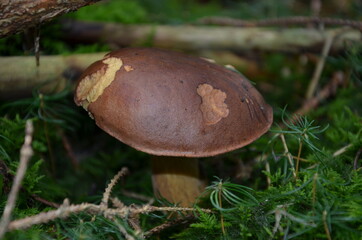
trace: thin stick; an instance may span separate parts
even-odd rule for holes
[[[335,37],[335,34],[332,34],[327,36],[325,43],[323,47],[321,56],[314,71],[313,76],[308,88],[306,95],[306,99],[308,100],[312,98],[314,94],[315,90],[317,86],[323,70],[325,63],[327,57],[331,48],[333,41]]]
[[[267,161],[266,160],[265,167],[266,172],[268,172],[270,174],[271,173],[270,166],[269,162]],[[270,188],[271,184],[271,177],[270,179],[269,175],[267,175],[267,180],[268,188]]]
[[[220,213],[221,219],[221,225],[223,236],[227,235],[226,234],[224,223],[224,218],[222,212]],[[222,202],[221,193],[222,193],[221,189],[219,189],[218,196],[218,200],[220,208],[222,208]],[[220,183],[219,186],[221,185]]]
[[[103,195],[103,197],[100,206],[103,207],[107,206],[111,192],[113,188],[120,178],[127,174],[128,170],[126,167],[124,167],[116,174],[108,185]]]
[[[327,212],[325,209],[323,212],[323,223],[324,227],[328,240],[332,240],[331,236],[327,222]]]
[[[313,181],[312,192],[312,203],[313,209],[314,209],[316,201],[316,186],[317,188],[316,184],[317,186],[318,173],[315,173],[313,177]]]
[[[51,207],[55,208],[59,208],[60,206],[60,204],[55,203],[38,196],[39,195],[33,194],[30,195],[35,199],[35,200]]]
[[[358,151],[354,159],[353,168],[355,170],[357,170],[358,166],[358,161],[360,156],[362,152],[362,146]]]
[[[285,138],[283,132],[282,134],[281,132],[280,137],[282,141],[285,152],[284,152],[287,157],[290,164],[292,168],[293,175],[296,179],[296,174],[294,165],[293,160],[286,143]]]
[[[338,88],[342,86],[345,82],[345,75],[342,71],[338,71],[333,74],[333,75],[331,80],[324,86],[322,90],[318,92],[317,96],[314,97],[306,101],[293,115],[293,121],[297,120],[301,115],[305,115],[309,113],[311,110],[316,108],[321,102],[330,97],[335,95],[337,91]]]
[[[302,148],[302,142],[299,138],[299,146],[297,158],[296,163],[296,172],[295,170],[296,174],[296,178],[298,178],[299,169],[300,159],[301,152]]]
[[[126,239],[127,240],[135,240],[135,238],[129,234],[123,225],[117,220],[116,219],[115,223],[119,229],[122,234],[123,234]]]
[[[304,158],[301,158],[300,156],[299,160],[303,162],[309,162],[311,161]],[[298,159],[298,157],[293,156],[292,155],[293,159]]]
[[[68,156],[71,161],[71,163],[74,169],[77,170],[79,169],[79,164],[77,158],[74,153],[71,143],[70,143],[68,138],[63,131],[60,134],[62,139],[62,143],[65,150]]]
[[[18,193],[24,176],[27,168],[28,163],[33,154],[33,151],[31,146],[32,140],[33,129],[33,125],[31,120],[27,120],[26,124],[25,135],[25,140],[23,145],[20,151],[20,161],[19,166],[17,170],[13,185],[9,194],[8,200],[4,210],[0,224],[0,240],[8,229],[8,224],[9,226],[11,214],[14,208]]]
[[[48,149],[50,162],[50,167],[52,175],[55,176],[56,174],[55,161],[54,152],[53,154],[53,149],[49,135],[49,133],[47,121],[43,121],[43,127],[46,141]],[[41,108],[42,110],[44,106],[43,101],[43,96],[44,95],[40,94],[41,104]]]
[[[348,149],[354,145],[351,144],[349,144],[341,148],[340,149],[333,153],[333,157],[336,157],[342,154],[348,150]]]

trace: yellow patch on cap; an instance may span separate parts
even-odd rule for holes
[[[88,108],[89,104],[97,100],[99,96],[103,93],[104,89],[110,85],[115,78],[117,71],[122,67],[123,63],[120,58],[111,57],[105,59],[102,61],[105,65],[99,70],[94,73],[83,78],[80,82],[78,86],[76,91],[76,95],[84,109]]]

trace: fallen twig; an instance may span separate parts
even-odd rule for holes
[[[335,39],[339,34],[343,33],[343,29],[340,30],[335,32],[329,33],[331,34],[326,37],[326,40],[323,47],[321,55],[317,64],[311,80],[306,93],[306,99],[308,100],[312,98],[314,94],[319,81],[325,64],[325,62],[330,51],[332,45]]]
[[[67,199],[64,202],[58,209],[40,213],[36,215],[31,216],[21,219],[15,220],[9,223],[8,227],[8,231],[28,228],[31,226],[50,222],[56,219],[69,217],[72,214],[83,212],[90,214],[102,215],[106,218],[110,219],[114,219],[117,217],[125,219],[131,218],[135,219],[140,214],[145,214],[156,211],[173,212],[180,212],[193,211],[197,210],[193,208],[173,207],[159,207],[147,205],[138,206],[134,205],[129,206],[125,206],[121,201],[113,199],[114,208],[109,208],[107,203],[108,203],[112,189],[119,178],[123,176],[128,171],[127,168],[122,168],[115,176],[107,187],[103,195],[102,201],[99,205],[88,203],[84,203],[76,205],[70,205]],[[198,209],[209,213],[213,211],[208,209]]]
[[[325,43],[323,47],[321,56],[317,64],[311,80],[306,93],[306,98],[307,100],[313,97],[315,90],[317,86],[322,72],[325,64],[325,62],[331,47],[334,39],[334,35],[331,35],[327,37]]]
[[[26,124],[25,133],[25,140],[23,145],[20,151],[20,161],[10,193],[1,219],[0,226],[0,240],[7,231],[10,221],[11,215],[14,208],[18,193],[24,176],[27,169],[28,163],[33,154],[33,151],[31,145],[32,141],[33,129],[33,125],[31,120],[27,120]]]
[[[360,157],[360,156],[362,153],[362,146],[357,152],[355,158],[354,157],[353,169],[356,170],[358,169],[358,161]]]
[[[206,17],[199,20],[198,23],[203,24],[214,24],[226,26],[245,27],[251,27],[280,26],[303,25],[307,25],[311,24],[320,25],[345,26],[354,27],[352,28],[362,29],[362,21],[356,21],[349,19],[327,18],[320,17],[298,16],[293,16],[291,17],[276,18],[257,20],[245,20],[232,18],[222,17]]]
[[[59,208],[60,206],[59,204],[52,202],[40,197],[35,194],[31,194],[32,198],[33,198],[37,201],[49,206],[55,208]]]
[[[120,178],[124,176],[124,175],[128,173],[128,169],[124,167],[116,174],[108,185],[103,195],[103,197],[100,206],[106,208],[108,206],[108,202],[110,197],[111,192],[113,189],[113,188]]]
[[[70,160],[72,165],[75,170],[78,170],[79,166],[79,164],[76,156],[73,150],[73,148],[70,142],[69,141],[68,137],[66,135],[62,130],[60,133],[62,141],[63,146]]]
[[[300,116],[306,115],[308,113],[312,110],[316,108],[321,102],[332,96],[336,94],[338,88],[344,84],[345,80],[345,75],[343,72],[339,71],[334,73],[332,79],[323,87],[321,91],[319,91],[317,95],[311,98],[304,103],[301,108],[294,112],[293,116],[293,120],[295,120]]]
[[[349,144],[341,148],[333,153],[333,157],[336,157],[342,154],[348,150],[348,149],[354,145],[351,144]]]
[[[283,133],[280,133],[279,135],[282,141],[284,149],[284,153],[288,159],[289,162],[292,168],[292,172],[295,179],[297,176],[296,170],[294,165],[293,158],[287,146],[285,138]]]

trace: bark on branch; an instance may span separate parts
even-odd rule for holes
[[[31,0],[0,0],[0,38],[17,33],[26,29],[30,27],[36,26],[42,23],[50,20],[58,16],[69,12],[74,11],[81,7],[92,4],[100,0]]]
[[[182,25],[178,26],[158,25],[127,25],[108,23],[98,23],[71,21],[64,24],[64,37],[69,41],[83,43],[87,43],[104,42],[116,47],[124,46],[151,45],[155,47],[168,48],[173,48],[185,50],[216,49],[245,50],[263,50],[289,52],[300,52],[305,50],[318,52],[323,45],[327,37],[334,32],[340,31],[340,28],[324,30],[300,28],[283,29],[277,28],[260,28],[254,27],[250,28],[230,27],[200,26],[188,26]],[[336,38],[331,49],[333,51],[343,50],[348,42],[362,42],[362,32],[352,29],[347,29]]]

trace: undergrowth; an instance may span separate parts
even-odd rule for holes
[[[265,190],[252,191],[241,185],[237,185],[219,180],[209,187],[211,191],[210,200],[217,213],[211,214],[202,213],[197,223],[191,224],[189,228],[181,233],[174,235],[174,239],[316,239],[360,239],[362,235],[362,188],[361,165],[354,163],[356,155],[362,144],[362,118],[347,108],[338,114],[334,114],[335,118],[331,121],[334,126],[320,130],[316,134],[315,130],[320,128],[304,117],[297,124],[288,123],[286,129],[273,131],[278,136],[270,140],[267,153],[268,157],[263,160],[270,165],[271,170],[263,172],[270,181],[269,185]],[[318,136],[322,134],[341,146],[341,141],[349,142],[349,149],[340,154],[332,147],[318,142]],[[298,175],[296,175],[296,159],[295,161],[301,141],[304,147],[301,153],[302,158]],[[280,134],[284,134],[289,151],[284,149]],[[288,154],[293,155],[293,163],[288,160]],[[342,126],[334,125],[343,122]],[[338,121],[342,117],[345,121]],[[341,134],[333,134],[337,132]]]
[[[318,238],[337,239],[360,239],[362,232],[362,183],[360,158],[355,158],[362,145],[362,119],[359,108],[352,108],[338,104],[336,100],[314,114],[317,119],[319,114],[328,115],[323,127],[319,125],[317,120],[310,120],[310,117],[300,117],[295,121],[287,114],[285,109],[280,113],[281,117],[271,131],[270,136],[261,138],[258,144],[263,146],[257,167],[264,175],[261,180],[266,183],[255,187],[251,187],[218,178],[206,189],[199,207],[214,209],[213,214],[195,210],[197,220],[179,232],[171,234],[173,239],[310,239]],[[1,207],[4,207],[7,193],[17,166],[20,147],[23,141],[25,119],[33,119],[36,131],[32,145],[35,153],[23,183],[23,188],[13,218],[20,218],[51,209],[31,198],[34,194],[59,203],[69,195],[76,197],[77,186],[73,190],[69,183],[68,174],[52,173],[49,152],[50,145],[54,150],[56,172],[63,165],[70,169],[71,173],[79,177],[88,174],[96,176],[100,174],[99,169],[116,169],[123,164],[134,170],[122,187],[134,191],[148,189],[147,195],[151,196],[149,184],[143,185],[147,177],[140,181],[140,175],[136,172],[136,168],[145,169],[138,164],[130,164],[121,160],[129,157],[143,159],[143,155],[136,156],[134,151],[120,145],[120,149],[106,154],[108,147],[101,146],[102,151],[96,157],[88,155],[86,162],[72,170],[69,158],[63,151],[59,156],[60,150],[53,144],[61,141],[57,131],[63,131],[71,135],[84,132],[69,116],[77,116],[77,110],[65,106],[72,104],[69,92],[49,97],[36,95],[31,99],[2,105],[3,116],[0,120],[0,157],[2,161],[2,185]],[[122,224],[131,234],[134,230],[124,218],[114,222],[100,216],[81,214],[63,220],[59,219],[44,225],[34,226],[25,231],[15,231],[7,234],[5,239],[59,239],[66,237],[73,239],[97,239],[107,237],[114,239],[123,239],[124,235],[119,233],[117,224]],[[168,214],[144,214],[141,218],[142,229],[149,229],[162,223],[168,218]],[[338,101],[345,101],[349,106],[356,99],[361,99],[358,89],[350,88],[340,92]],[[100,195],[90,194],[88,198],[74,198],[75,202],[89,201],[94,202],[100,201]],[[115,194],[126,203],[136,202],[122,195],[115,190]],[[104,175],[99,184],[104,186],[106,180]],[[111,163],[109,168],[97,163]],[[91,187],[87,186],[88,190],[81,192],[78,196],[90,191]],[[120,164],[114,164],[114,159],[120,159]],[[110,178],[115,173],[111,171],[106,177]],[[46,109],[59,109],[56,113]],[[64,106],[65,107],[53,108],[51,106]],[[349,98],[354,93],[356,98]],[[19,112],[15,109],[26,109]],[[48,124],[48,128],[44,128],[44,124]]]

